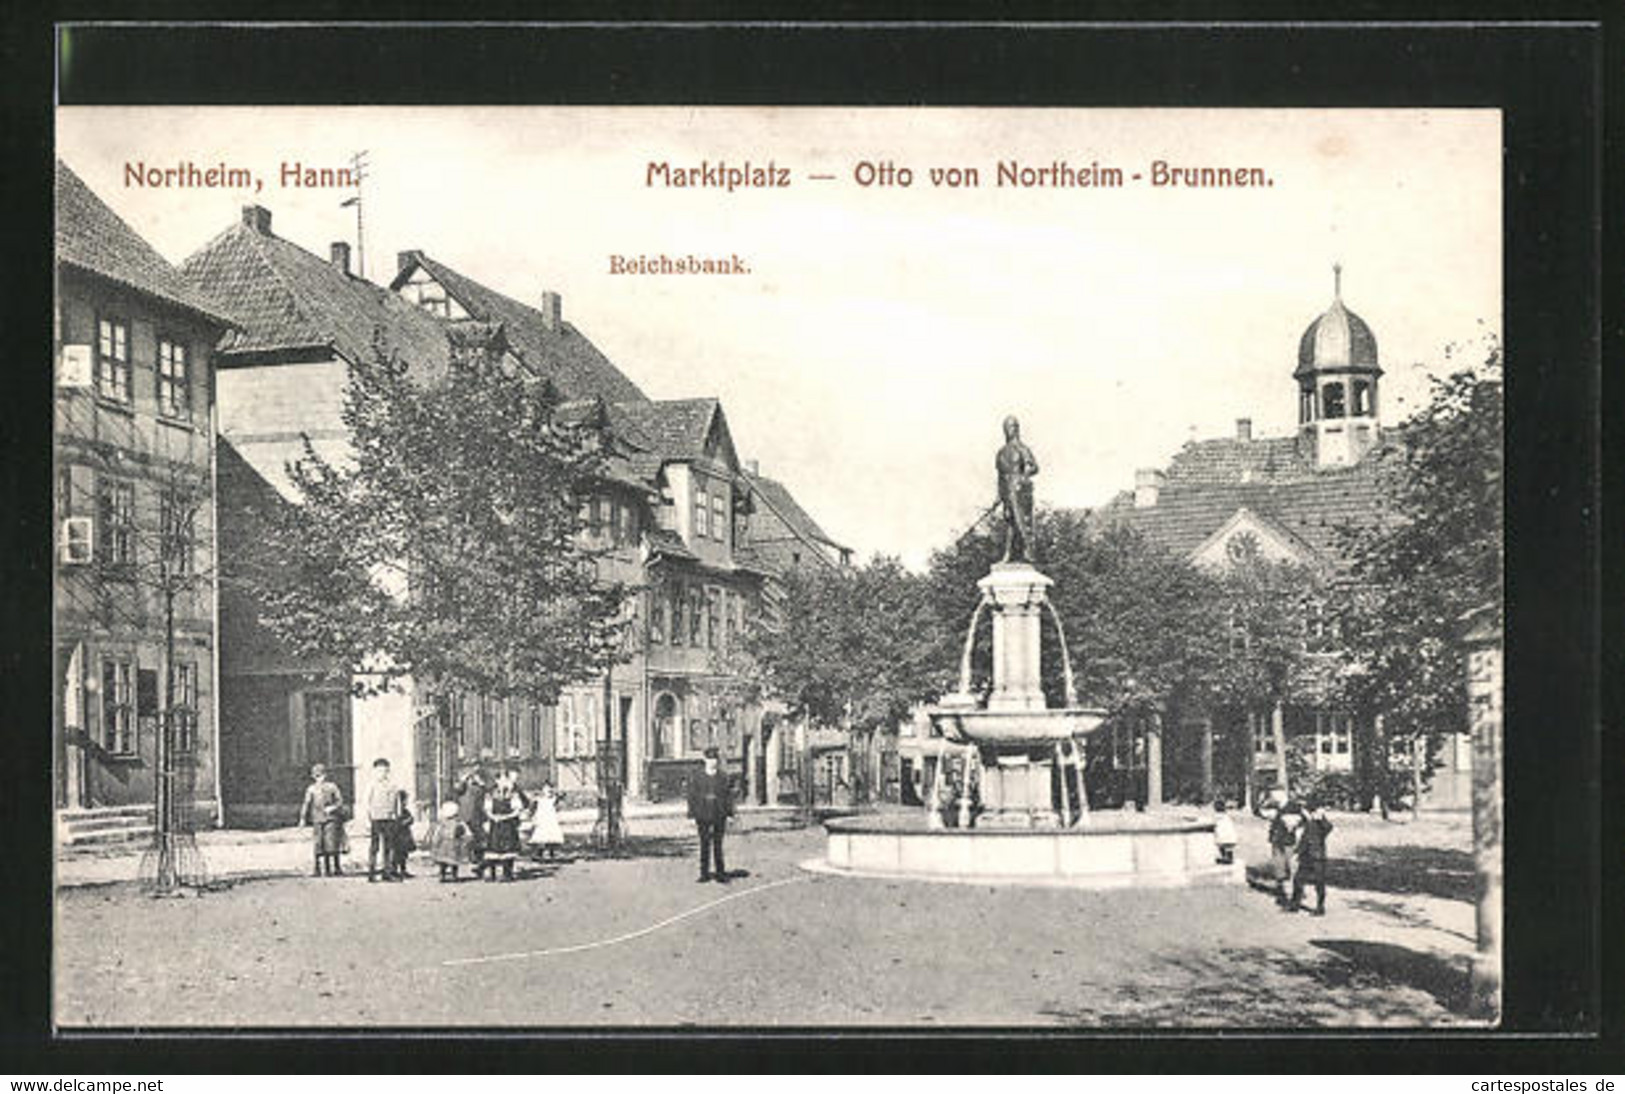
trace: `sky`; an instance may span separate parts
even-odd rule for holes
[[[508,295],[534,304],[545,289],[562,294],[564,314],[652,398],[720,397],[739,453],[785,483],[827,532],[859,554],[892,553],[914,567],[955,538],[995,499],[992,463],[1005,415],[1016,414],[1042,468],[1034,485],[1040,505],[1093,507],[1132,487],[1135,468],[1161,466],[1188,440],[1232,434],[1238,417],[1252,418],[1254,436],[1288,435],[1295,426],[1297,340],[1333,299],[1332,263],[1342,263],[1342,300],[1374,330],[1383,369],[1382,419],[1396,423],[1427,400],[1429,378],[1450,368],[1445,347],[1499,334],[1501,318],[1501,117],[1493,110],[1281,110],[825,108],[152,108],[61,108],[56,151],[110,207],[177,265],[257,202],[272,211],[274,233],[325,256],[330,241],[357,239],[348,190],[282,186],[281,165],[343,166],[363,148],[366,275],[387,284],[399,250],[416,248]],[[649,172],[658,163],[784,168],[787,187],[669,186]],[[259,189],[132,186],[125,164],[244,167]],[[611,256],[739,256],[749,274],[643,276],[612,273]],[[999,187],[997,166],[1118,167],[1121,187]],[[1157,160],[1175,167],[1260,167],[1269,186],[1196,188],[1150,185]],[[933,186],[930,168],[976,167],[981,186]],[[886,165],[913,171],[912,186],[886,185]]]

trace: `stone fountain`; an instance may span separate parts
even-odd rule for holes
[[[942,749],[925,816],[850,817],[827,822],[827,857],[804,864],[809,870],[846,875],[1098,887],[1244,881],[1244,866],[1217,864],[1211,819],[1173,813],[1091,815],[1084,776],[1087,737],[1106,723],[1106,711],[1079,705],[1063,626],[1047,595],[1054,582],[1034,565],[1032,476],[1039,471],[1035,457],[1021,440],[1016,419],[1004,422],[1005,443],[995,459],[1006,540],[1003,557],[978,584],[981,596],[972,613],[961,657],[958,688],[926,712]],[[958,827],[945,828],[935,807],[948,748],[956,749],[967,763]],[[1065,705],[1049,708],[1041,684],[1044,611],[1052,617],[1063,673]],[[971,658],[982,616],[992,613],[992,685],[984,699],[972,691]],[[970,771],[979,778],[981,811],[973,815],[969,808]]]

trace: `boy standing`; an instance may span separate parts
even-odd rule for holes
[[[1317,903],[1313,913],[1317,917],[1325,914],[1327,839],[1333,826],[1317,801],[1310,805],[1298,843],[1298,867],[1293,884],[1290,907],[1293,912],[1300,909],[1306,883],[1312,882],[1316,888]]]
[[[399,801],[397,791],[392,782],[389,761],[380,757],[373,764],[374,780],[367,790],[366,805],[370,829],[368,882],[379,881],[379,859],[383,860],[383,881],[401,880],[394,867]]]

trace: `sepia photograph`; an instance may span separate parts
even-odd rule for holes
[[[906,1030],[1494,1030],[1502,1023],[1504,421],[1502,111],[1495,109],[619,106],[60,106],[55,113],[52,1020],[57,1030]]]

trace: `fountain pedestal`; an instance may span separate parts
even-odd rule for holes
[[[992,608],[993,688],[987,700],[987,709],[994,711],[1036,711],[1045,709],[1041,680],[1041,611],[1052,580],[1027,563],[997,563],[977,585]]]

